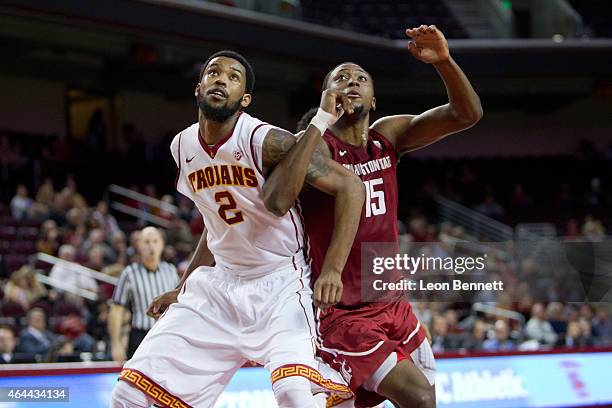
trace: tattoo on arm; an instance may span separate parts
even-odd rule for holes
[[[296,143],[298,139],[292,134],[279,128],[274,128],[269,131],[264,140],[262,148],[264,170],[265,174],[269,174],[275,165],[279,163]],[[321,141],[315,151],[307,170],[306,181],[313,181],[321,177],[327,176],[330,172],[330,167],[328,161],[332,156],[325,142]]]
[[[314,153],[308,168],[306,179],[307,182],[311,182],[321,177],[325,177],[330,173],[331,169],[329,163],[330,158],[330,154],[329,150],[327,146],[323,141],[317,147]]]
[[[262,148],[263,156],[263,164],[267,173],[279,162],[280,162],[293,146],[296,142],[296,138],[290,133],[281,129],[276,128],[272,128],[267,134],[264,140]]]

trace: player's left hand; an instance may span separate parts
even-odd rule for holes
[[[407,29],[406,33],[410,40],[408,47],[413,56],[419,60],[426,63],[433,64],[443,61],[448,60],[450,54],[449,53],[448,43],[445,37],[441,31],[437,29],[435,25],[423,25],[412,29]]]
[[[334,305],[340,301],[342,296],[343,286],[341,276],[341,272],[332,270],[326,270],[324,269],[316,281],[314,287],[314,302],[315,306],[324,309]]]

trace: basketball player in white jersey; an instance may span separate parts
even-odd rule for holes
[[[231,51],[221,51],[208,59],[204,65],[195,92],[199,110],[199,121],[179,133],[171,143],[171,151],[178,167],[177,190],[193,200],[203,216],[207,231],[206,242],[200,241],[196,254],[182,280],[177,302],[170,306],[144,339],[131,360],[126,362],[112,396],[111,408],[122,408],[158,406],[211,408],[237,370],[249,359],[269,369],[276,401],[280,408],[316,408],[313,393],[323,392],[349,398],[352,394],[339,374],[315,359],[312,296],[309,279],[310,269],[305,256],[304,232],[300,212],[295,207],[280,217],[266,207],[262,188],[268,174],[286,153],[287,132],[267,124],[241,111],[250,104],[254,78],[252,70],[245,58]],[[334,238],[329,246],[325,271],[315,284],[325,295],[315,299],[319,305],[328,302],[329,295],[341,292],[340,274],[348,256],[358,225],[365,196],[363,185],[356,176],[320,154],[312,159],[295,157],[296,177],[336,197]],[[321,109],[298,144],[320,136],[344,111],[353,112],[348,98],[337,92],[324,92],[321,101]],[[215,267],[199,266],[208,251],[214,256]]]

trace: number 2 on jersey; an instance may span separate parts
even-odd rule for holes
[[[383,184],[383,178],[378,178],[376,179],[368,180],[364,181],[366,189],[366,203],[365,201],[366,218],[379,215],[386,213],[386,206],[385,201],[384,190],[377,191],[375,187]]]
[[[220,191],[215,194],[215,200],[219,205],[218,213],[223,220],[229,225],[232,225],[244,221],[244,219],[241,211],[236,211],[237,207],[236,201],[233,197],[230,192],[226,191]]]

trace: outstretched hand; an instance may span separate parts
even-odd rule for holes
[[[449,59],[449,52],[448,43],[445,37],[441,31],[437,29],[435,25],[422,25],[419,27],[405,30],[410,40],[408,47],[413,56],[424,63],[434,64]]]

